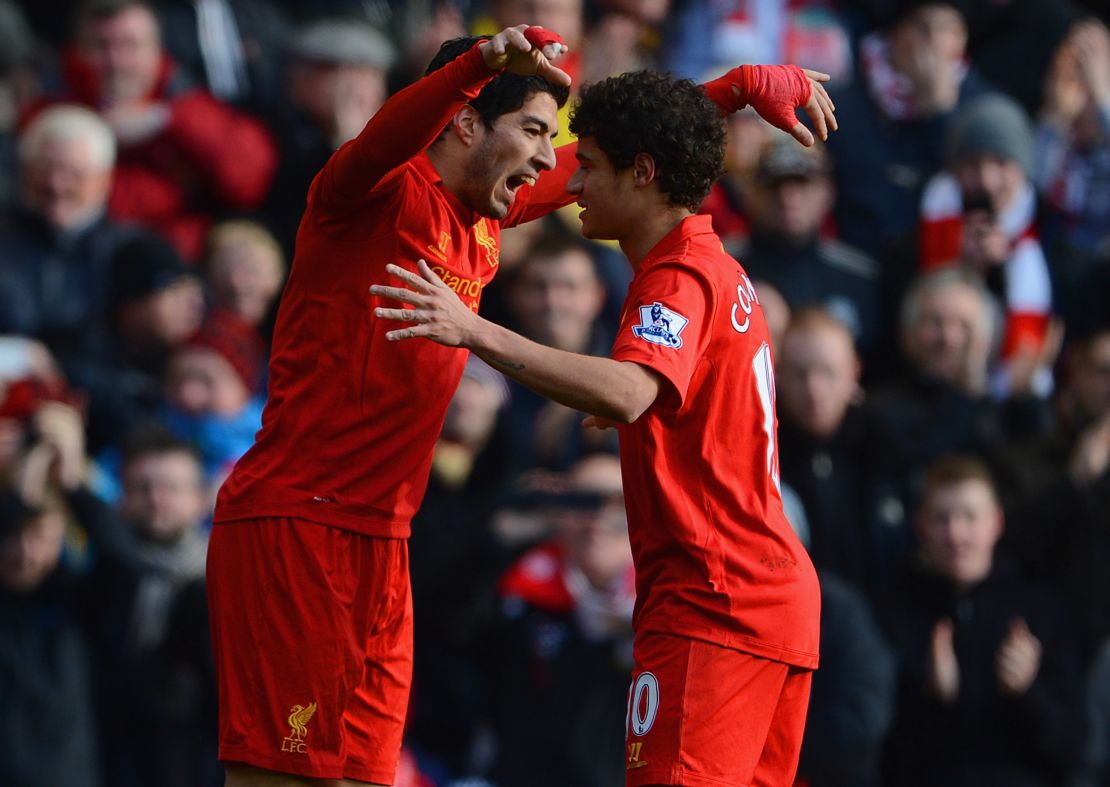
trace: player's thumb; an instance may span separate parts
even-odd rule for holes
[[[803,123],[796,122],[794,126],[790,129],[790,133],[798,142],[807,147],[812,147],[815,141],[812,132]]]
[[[541,53],[537,68],[537,75],[541,77],[550,83],[557,86],[568,87],[572,84],[572,79],[569,74],[553,64],[545,57]]]

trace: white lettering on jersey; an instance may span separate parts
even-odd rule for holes
[[[759,301],[756,291],[746,274],[741,274],[741,283],[737,285],[737,301],[732,305],[731,320],[733,328],[741,334],[746,333],[750,327],[750,316],[754,307]],[[742,323],[738,321],[737,314],[741,309],[745,316]]]

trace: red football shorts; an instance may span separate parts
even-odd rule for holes
[[[812,672],[698,640],[659,634],[638,636],[634,649],[635,665],[629,699],[626,733],[626,785],[683,785],[693,787],[789,787],[794,781],[805,724]]]
[[[412,673],[412,610],[406,540],[374,538],[298,519],[263,518],[214,525],[208,551],[207,587],[219,696],[219,760],[313,778],[358,780],[391,785],[398,762]]]

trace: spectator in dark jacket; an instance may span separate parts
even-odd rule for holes
[[[1055,422],[1046,435],[1009,445],[1004,456],[1006,498],[1010,515],[1010,545],[1016,550],[1024,567],[1040,580],[1055,585],[1066,593],[1080,623],[1085,659],[1090,659],[1110,632],[1110,581],[1106,569],[1110,556],[1110,531],[1107,527],[1110,508],[1110,328],[1103,328],[1087,336],[1077,337],[1070,346],[1063,367],[1063,383],[1056,398]]]
[[[6,784],[21,787],[49,784],[89,787],[99,786],[99,742],[95,720],[92,661],[76,605],[78,580],[63,562],[67,512],[61,498],[49,494],[38,505],[26,505],[6,488],[0,500],[0,701],[5,709],[8,743],[0,753],[0,769]]]
[[[892,721],[894,710],[896,668],[894,655],[882,636],[870,606],[858,591],[833,574],[821,572],[821,668],[815,672],[798,772],[799,781],[811,787],[877,787],[883,741]]]
[[[501,621],[488,638],[489,698],[500,751],[491,776],[497,784],[540,787],[608,787],[624,779],[624,722],[631,665],[631,616],[635,597],[632,562],[623,503],[619,460],[615,456],[598,454],[581,460],[569,471],[566,496],[552,499],[559,536],[528,551],[502,578],[498,587]]]
[[[748,239],[729,251],[741,261],[750,278],[773,284],[794,311],[805,306],[822,306],[849,327],[858,349],[869,365],[881,339],[880,272],[877,261],[859,250],[822,234],[835,199],[826,153],[820,146],[809,150],[779,136],[772,139],[762,150],[749,193],[753,229]]]
[[[89,581],[98,611],[94,643],[98,665],[99,705],[107,782],[115,787],[141,787],[152,784],[197,787],[219,784],[215,742],[215,688],[204,660],[197,661],[191,644],[207,641],[207,618],[181,614],[190,593],[203,591],[207,535],[203,528],[210,506],[198,458],[188,446],[166,433],[153,431],[134,434],[126,449],[122,466],[123,494],[117,511],[125,526],[120,549],[100,560]]]
[[[941,458],[929,468],[916,524],[922,551],[883,606],[883,626],[902,663],[897,718],[886,749],[887,782],[907,787],[1056,786],[1066,784],[1086,746],[1079,665],[1066,612],[1058,600],[1020,579],[1012,568],[995,559],[995,548],[1002,533],[1003,516],[991,475],[979,460],[956,456]]]
[[[908,364],[903,378],[876,391],[871,400],[891,444],[886,463],[903,488],[903,501],[908,510],[913,504],[914,492],[925,466],[941,455],[954,452],[971,452],[990,457],[1008,439],[1039,433],[1046,421],[1045,404],[1037,397],[1016,397],[1000,404],[987,395],[990,364],[1000,333],[1001,318],[998,305],[975,274],[958,269],[947,269],[924,275],[914,283],[903,300],[900,325],[901,346]]]
[[[19,140],[19,205],[0,223],[0,331],[38,337],[56,351],[65,350],[101,319],[109,296],[111,256],[130,233],[106,217],[116,149],[112,131],[94,112],[76,105],[56,105],[42,112],[24,131]]]
[[[266,195],[276,163],[276,152],[269,134],[261,124],[218,101],[209,93],[192,87],[161,47],[158,22],[151,8],[141,0],[89,0],[77,14],[74,47],[64,54],[65,93],[59,98],[84,104],[97,110],[117,135],[119,153],[109,208],[111,216],[147,225],[170,238],[187,260],[199,259],[205,231],[221,212],[257,209]]]
[[[353,19],[331,18],[306,24],[291,37],[286,54],[285,75],[285,97],[271,121],[280,149],[279,166],[264,211],[267,223],[280,240],[287,256],[292,259],[295,238],[305,206],[306,195],[312,180],[337,148],[358,134],[387,98],[387,76],[397,57],[395,47],[384,34],[365,22]]]
[[[849,330],[828,312],[812,307],[795,313],[778,345],[776,364],[779,416],[779,448],[782,479],[800,495],[810,526],[809,552],[817,569],[835,573],[869,595],[880,588],[885,571],[907,542],[906,521],[886,467],[890,451],[873,411],[863,403],[859,383],[860,367]]]
[[[196,332],[205,317],[203,293],[195,272],[184,264],[176,250],[164,240],[151,234],[143,234],[131,239],[117,250],[112,259],[112,284],[107,328],[84,337],[80,346],[59,359],[74,385],[89,393],[90,441],[95,453],[129,433],[137,423],[154,413],[163,395],[163,378],[170,351]]]
[[[942,166],[944,133],[954,110],[986,88],[981,78],[966,64],[967,27],[955,4],[944,0],[900,4],[885,29],[865,36],[860,43],[860,77],[841,89],[832,88],[839,125],[851,133],[830,136],[828,143],[835,162],[835,175],[838,197],[836,220],[841,239],[885,260],[889,248],[912,235],[916,224],[920,194],[926,180]]]

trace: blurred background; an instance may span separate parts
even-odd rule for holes
[[[727,170],[702,208],[755,283],[774,336],[783,491],[789,515],[823,577],[822,643],[798,785],[1085,787],[1110,784],[1110,11],[1102,0],[474,0],[90,0],[0,1],[0,702],[6,719],[0,783],[31,787],[216,787],[215,701],[204,586],[205,551],[215,490],[260,426],[271,330],[310,181],[332,152],[360,130],[390,94],[417,78],[443,39],[529,22],[557,30],[572,47],[562,64],[580,85],[628,70],[655,67],[701,82],[741,63],[789,62],[829,72],[840,128],[826,144],[804,150],[746,110],[728,118]],[[431,482],[411,540],[416,649],[414,688],[398,787],[600,787],[621,784],[634,589],[614,432],[583,431],[580,414],[544,400],[471,358],[436,447]],[[546,345],[607,355],[631,271],[617,248],[581,240],[573,209],[504,233],[499,277],[482,297],[482,313]]]

